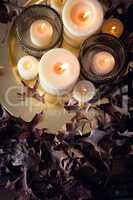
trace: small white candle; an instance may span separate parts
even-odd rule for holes
[[[115,60],[112,54],[108,52],[104,51],[100,52],[99,52],[94,55],[92,59],[92,72],[98,75],[105,75],[109,73],[114,69],[115,65]]]
[[[79,81],[76,85],[73,91],[73,97],[80,103],[85,103],[89,101],[95,96],[96,92],[95,86],[91,82],[86,80],[81,80],[83,81]]]
[[[44,48],[48,46],[52,40],[53,34],[53,29],[52,25],[47,21],[45,20],[35,20],[37,21],[33,22],[30,28],[30,36],[32,43],[38,47],[39,48]]]
[[[60,14],[61,14],[63,7],[66,1],[67,0],[50,0],[50,4],[52,8],[53,8]]]
[[[49,93],[54,95],[58,95],[60,96],[66,94],[71,91],[77,80],[79,76],[80,72],[80,65],[78,59],[69,51],[65,49],[61,48],[56,48],[54,49],[53,49],[44,54],[44,55],[41,59],[39,65],[39,73],[40,83],[43,89]]]
[[[62,15],[63,23],[64,23],[65,35],[66,40],[72,44],[72,45],[77,46],[81,44],[85,39],[93,34],[99,30],[103,22],[103,15],[104,17],[103,9],[100,3],[96,0],[78,0],[74,1],[72,0],[68,0],[65,5],[63,9]]]
[[[25,56],[21,58],[18,62],[17,67],[19,74],[20,75],[22,79],[27,80],[31,80],[35,78],[36,78],[36,77],[38,73],[38,67],[39,63],[37,59],[31,56]]]

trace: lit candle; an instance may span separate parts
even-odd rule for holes
[[[75,1],[71,0],[68,0],[65,5],[63,9],[62,16],[63,21],[64,25],[65,34],[65,38],[67,42],[71,43],[71,45],[78,46],[88,37],[92,35],[97,32],[100,28],[102,24],[103,20],[103,15],[104,15],[102,6],[101,5],[97,0],[79,0]]]
[[[73,93],[73,97],[80,103],[85,103],[89,101],[95,96],[96,92],[95,86],[91,82],[86,80],[81,80],[83,81],[79,81],[75,87]]]
[[[44,20],[35,20],[37,21],[33,22],[30,28],[30,36],[32,43],[38,47],[39,48],[44,48],[48,46],[52,40],[53,34],[53,30],[52,26],[48,21]]]
[[[98,75],[105,75],[109,73],[114,69],[115,65],[115,60],[111,53],[104,51],[100,52],[99,52],[94,55],[92,59],[92,72]]]
[[[80,65],[78,59],[69,51],[65,49],[61,48],[56,48],[47,52],[41,59],[39,65],[39,73],[40,83],[43,89],[50,94],[57,95],[61,96],[62,95],[66,94],[71,91],[77,80],[79,76],[80,72]]]
[[[20,75],[22,79],[27,80],[31,80],[35,78],[36,78],[36,77],[38,73],[38,67],[39,63],[37,59],[31,56],[25,56],[21,58],[18,62],[17,67],[19,74]]]
[[[51,7],[55,9],[59,14],[61,14],[63,7],[66,2],[66,0],[51,0],[50,3]]]
[[[107,20],[106,20],[103,25],[102,27],[102,31],[103,33],[107,33],[117,37],[119,37],[123,34],[124,28],[123,24],[119,19],[115,18],[111,18]]]

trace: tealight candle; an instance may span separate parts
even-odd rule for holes
[[[31,56],[25,56],[21,58],[18,62],[17,67],[19,74],[22,78],[22,79],[27,80],[31,80],[35,78],[36,78],[36,77],[38,73],[38,67],[39,63],[37,59]]]
[[[67,0],[51,0],[50,3],[51,7],[55,9],[59,14],[61,14],[63,7],[66,1]]]
[[[86,80],[81,80],[83,81],[79,81],[75,87],[73,93],[73,97],[80,103],[85,103],[89,101],[95,96],[96,92],[95,86],[91,82]]]
[[[97,53],[93,56],[92,61],[92,72],[98,75],[105,75],[111,72],[114,68],[115,64],[115,60],[112,54],[108,52],[104,51],[102,51]]]
[[[77,80],[79,76],[80,72],[80,65],[78,59],[69,51],[65,49],[61,48],[56,48],[54,49],[53,49],[44,54],[44,55],[41,59],[39,65],[39,73],[40,83],[42,87],[47,93],[60,96],[66,94],[71,91]]]
[[[52,40],[53,34],[53,30],[52,26],[48,21],[44,20],[37,20],[33,22],[30,28],[30,36],[32,43],[38,47],[39,48],[44,48],[48,46]]]
[[[65,38],[67,42],[71,43],[71,45],[78,46],[88,37],[90,36],[99,30],[102,24],[103,20],[103,15],[104,15],[102,6],[101,5],[97,0],[79,0],[75,1],[71,0],[68,0],[64,6],[62,14],[63,24],[64,24]]]
[[[107,33],[117,37],[119,38],[123,33],[124,29],[123,23],[118,19],[116,18],[111,18],[107,20],[106,20],[103,25],[102,27],[102,31],[103,33]]]

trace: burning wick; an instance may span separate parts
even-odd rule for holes
[[[87,12],[81,13],[82,14],[78,17],[82,20],[80,21],[86,21],[89,17],[90,12],[89,11],[85,11]]]
[[[24,63],[24,67],[26,70],[30,69],[31,66],[30,63]]]
[[[88,91],[87,88],[83,87],[82,85],[79,89],[80,94],[83,96],[85,96],[86,95]]]
[[[72,21],[77,25],[80,27],[88,25],[90,22],[89,23],[89,18],[91,18],[91,16],[92,12],[88,10],[87,10],[84,8],[80,9],[82,8],[78,9],[80,8],[72,8],[71,15]]]
[[[58,63],[54,65],[54,69],[55,73],[59,75],[63,74],[66,70],[66,69],[68,66],[68,64],[67,63],[63,64],[62,63]]]
[[[45,29],[45,23],[44,23],[39,27],[38,28],[38,32],[43,33],[44,33]]]

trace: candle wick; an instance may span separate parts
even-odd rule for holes
[[[65,72],[67,67],[68,67],[68,64],[67,63],[61,64],[63,63],[58,63],[54,65],[54,69],[55,73],[60,75],[64,73]]]
[[[114,26],[111,28],[114,30],[117,28]]]
[[[43,25],[42,23],[38,29],[39,32],[42,33],[44,32],[45,27],[45,23],[43,23]]]
[[[86,21],[89,16],[89,11],[87,11],[81,14],[81,19],[85,21],[85,19]]]
[[[80,94],[83,96],[85,96],[87,93],[88,92],[86,88],[84,87],[80,87],[79,91],[80,89]]]
[[[106,58],[104,60],[105,63],[109,62],[109,60],[110,59]]]
[[[27,71],[30,67],[30,63],[25,63],[24,66],[24,67]]]

